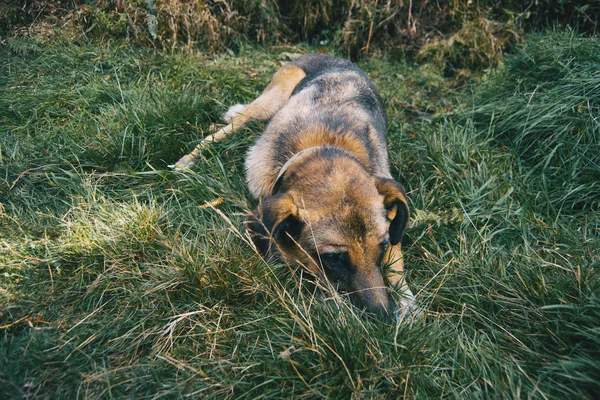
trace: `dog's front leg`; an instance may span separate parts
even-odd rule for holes
[[[388,275],[388,279],[391,288],[395,289],[399,294],[401,299],[394,314],[398,323],[408,316],[414,319],[422,315],[423,312],[416,303],[415,298],[406,281],[405,276],[403,257],[400,244],[388,246],[384,260],[385,264],[389,265]]]

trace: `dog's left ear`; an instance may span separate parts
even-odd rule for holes
[[[394,245],[399,243],[404,233],[408,226],[409,218],[410,214],[408,204],[406,198],[406,193],[404,187],[392,179],[382,178],[377,178],[376,182],[376,186],[379,193],[384,196],[384,205],[388,212],[395,211],[395,213],[389,227],[390,243]]]
[[[299,216],[299,211],[291,195],[286,193],[273,196],[263,199],[257,209],[250,215],[246,225],[250,233],[252,239],[258,250],[265,254],[269,253],[272,249],[272,245],[275,244],[284,250],[294,246],[302,231],[304,223]]]

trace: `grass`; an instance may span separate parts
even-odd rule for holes
[[[254,205],[243,180],[243,155],[262,127],[256,123],[207,150],[198,166],[186,174],[170,172],[166,167],[195,145],[230,104],[253,100],[290,53],[308,51],[301,46],[275,50],[243,49],[238,56],[185,53],[164,54],[108,43],[45,41],[17,38],[1,49],[0,68],[0,384],[6,398],[152,398],[157,397],[254,398],[596,398],[600,393],[600,280],[599,274],[600,216],[593,163],[580,162],[561,175],[562,158],[546,153],[547,146],[572,145],[573,125],[584,140],[563,158],[568,162],[599,157],[596,95],[580,78],[578,90],[570,78],[594,63],[594,51],[571,52],[564,77],[533,71],[557,66],[565,48],[598,48],[598,39],[582,39],[569,34],[550,33],[526,38],[526,44],[470,96],[453,92],[435,68],[371,58],[360,63],[380,89],[390,116],[389,143],[393,173],[408,188],[413,217],[404,247],[409,282],[428,313],[413,325],[378,321],[342,301],[329,300],[298,268],[263,259],[253,252],[241,230],[244,212]],[[512,105],[523,96],[513,85],[527,81],[528,87],[543,87],[535,111]],[[590,99],[590,112],[559,112],[567,84],[570,96]],[[576,195],[561,194],[560,186],[581,188]],[[552,130],[535,130],[550,119]]]
[[[600,122],[597,117],[600,113],[600,73],[597,67],[600,62],[600,43],[595,39],[582,39],[570,32],[556,32],[542,36],[538,36],[506,64],[482,90],[482,96],[486,96],[486,102],[476,101],[471,114],[476,121],[486,124],[492,119],[495,136],[515,150],[522,161],[522,168],[527,169],[533,185],[546,194],[544,200],[549,207],[549,214],[554,209],[563,209],[567,212],[574,209],[597,209],[600,201],[600,134]]]

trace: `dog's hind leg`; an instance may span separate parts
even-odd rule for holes
[[[236,104],[232,106],[228,109],[228,110],[222,117],[224,121],[228,124],[232,123],[234,117],[238,114],[239,114],[243,113],[248,104]]]
[[[193,151],[180,159],[173,167],[174,169],[186,168],[190,168],[202,150],[208,143],[218,141],[241,128],[245,124],[252,120],[265,121],[269,119],[287,102],[296,86],[306,75],[305,71],[301,68],[292,64],[287,64],[275,73],[270,83],[260,96],[250,103],[242,108],[236,109],[226,114],[228,125],[220,129],[213,134],[207,136],[197,145]]]

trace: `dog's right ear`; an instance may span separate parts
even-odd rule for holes
[[[404,187],[392,179],[382,178],[378,178],[376,182],[376,187],[380,194],[384,196],[384,207],[394,215],[389,227],[390,243],[394,245],[399,243],[404,233],[408,227],[410,213]]]
[[[252,213],[247,221],[246,226],[256,247],[264,254],[268,254],[272,249],[273,243],[283,250],[292,248],[299,237],[303,229],[304,223],[299,216],[299,211],[291,195],[286,193],[273,196],[263,199],[257,208]]]

